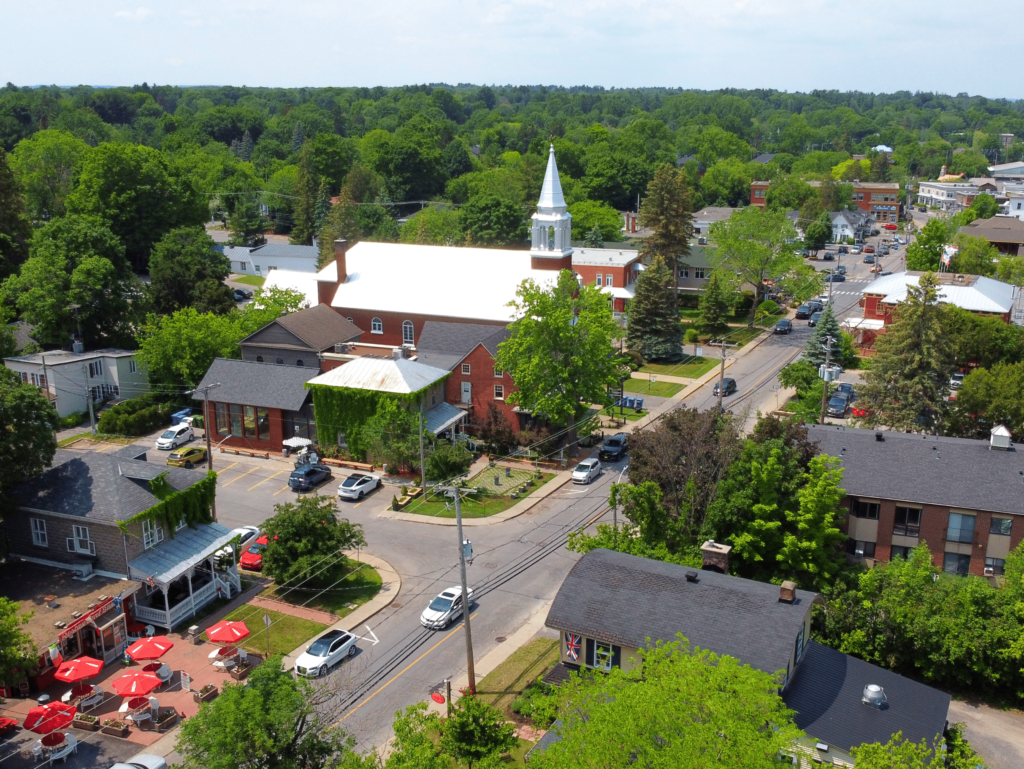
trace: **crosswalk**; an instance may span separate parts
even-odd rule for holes
[[[832,295],[861,295],[862,291],[858,284],[865,284],[871,282],[870,279],[853,279],[834,284],[832,290]]]

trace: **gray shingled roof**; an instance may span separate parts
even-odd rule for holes
[[[785,671],[806,614],[818,594],[798,589],[794,604],[779,601],[779,586],[706,571],[698,571],[698,582],[686,582],[685,575],[691,568],[600,549],[585,554],[563,581],[547,617],[546,626],[626,646],[645,647],[647,639],[672,641],[679,632],[694,646],[734,658],[765,672]]]
[[[205,473],[132,459],[125,456],[65,450],[57,450],[50,468],[38,476],[12,489],[11,494],[20,507],[112,523],[126,520],[154,506],[159,500],[150,492],[148,481],[165,471],[171,486],[180,491],[205,478]]]
[[[214,402],[231,403],[260,407],[296,411],[302,407],[308,394],[304,385],[320,373],[316,366],[303,367],[262,363],[231,359],[216,359],[198,386],[198,390],[217,382],[220,386],[209,391],[209,399]],[[203,401],[202,395],[195,394],[192,400]]]
[[[766,164],[770,162],[776,155],[776,153],[761,153],[752,160],[751,162],[762,164]]]
[[[423,324],[417,348],[417,360],[422,363],[449,371],[481,343],[492,356],[497,356],[498,345],[509,336],[508,328],[497,325],[432,321],[428,321]]]
[[[843,487],[848,495],[1003,513],[1024,514],[1024,454],[1015,448],[1009,451],[991,450],[988,441],[928,436],[887,431],[880,432],[884,440],[876,441],[876,431],[809,424],[809,438],[818,441],[820,452],[840,458],[844,470]]]
[[[304,342],[310,348],[320,352],[331,349],[335,344],[350,341],[360,336],[364,332],[327,304],[321,304],[275,319],[270,325],[279,325]],[[243,344],[250,343],[258,344],[267,325],[240,341]]]
[[[319,258],[319,251],[317,247],[313,246],[285,244],[268,244],[250,249],[250,258],[260,257],[267,258],[293,258],[312,259],[315,264]]]
[[[804,656],[783,696],[786,705],[796,711],[795,722],[809,736],[845,751],[864,743],[887,743],[893,734],[901,732],[906,741],[918,743],[924,738],[930,746],[935,738],[943,733],[947,717],[950,695],[812,641],[808,643]],[[880,710],[862,703],[863,690],[869,683],[881,686],[887,698],[887,708]]]

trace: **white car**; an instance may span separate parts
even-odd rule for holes
[[[596,459],[591,458],[581,461],[572,472],[571,479],[573,483],[588,484],[598,477],[602,472],[602,467],[600,462]]]
[[[156,448],[160,450],[172,450],[178,447],[193,440],[195,436],[192,427],[186,423],[182,423],[169,428],[156,440]]]
[[[821,303],[823,307],[828,305],[830,302],[830,298],[827,294],[823,294],[817,297],[817,301]]]
[[[167,769],[167,764],[164,758],[153,754],[141,753],[130,758],[125,762],[119,762],[110,767],[110,769]]]
[[[340,663],[347,657],[355,656],[356,650],[356,636],[343,630],[336,629],[328,632],[306,647],[305,651],[297,658],[294,668],[296,675],[305,677],[324,676],[330,668]]]
[[[256,526],[244,526],[234,529],[230,532],[233,537],[239,537],[238,553],[244,552],[255,539],[259,537],[260,531]],[[232,556],[232,546],[230,544],[215,553],[218,559]]]
[[[339,498],[355,500],[360,499],[372,491],[380,487],[382,482],[380,476],[358,473],[354,473],[344,480],[339,487],[338,492]]]
[[[423,626],[429,629],[442,629],[448,626],[455,619],[463,614],[464,607],[463,603],[462,590],[460,586],[455,586],[442,591],[421,614],[420,621]],[[469,587],[468,594],[470,601],[472,600],[473,590]]]

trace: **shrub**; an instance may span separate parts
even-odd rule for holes
[[[630,350],[625,353],[625,356],[628,360],[628,364],[631,370],[635,371],[642,367],[645,362],[640,352],[635,350]]]
[[[472,462],[473,455],[461,445],[450,443],[446,441],[439,441],[434,448],[426,458],[426,479],[437,481],[444,481],[467,472]]]
[[[766,300],[759,305],[757,310],[756,317],[759,319],[763,319],[769,316],[776,315],[779,311],[779,305],[774,301],[770,300]]]
[[[146,394],[117,405],[103,412],[99,419],[98,428],[99,432],[110,435],[139,436],[149,433],[161,426],[169,423],[172,414],[176,408],[176,403],[158,402],[158,396],[154,394]]]
[[[87,412],[81,413],[74,413],[65,417],[60,418],[60,427],[63,429],[71,429],[79,426],[84,421],[87,416]]]

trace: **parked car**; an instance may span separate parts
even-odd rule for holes
[[[825,303],[819,299],[813,299],[808,301],[808,304],[811,309],[812,314],[814,312],[823,311]]]
[[[620,432],[606,439],[599,452],[599,460],[613,462],[622,459],[626,454],[628,450],[628,434]]]
[[[787,318],[782,318],[775,324],[774,333],[777,334],[787,334],[791,333],[793,328],[792,321]]]
[[[852,402],[856,399],[854,386],[850,383],[838,383],[832,394],[841,394],[845,396],[848,401]]]
[[[453,620],[462,615],[464,608],[461,586],[455,586],[442,591],[428,606],[421,615],[420,620],[421,624],[430,629],[442,629],[448,626]],[[468,590],[468,600],[472,601],[473,591],[471,586]]]
[[[815,327],[824,313],[820,311],[812,314],[808,322],[808,326]]]
[[[344,480],[338,489],[338,497],[345,499],[360,499],[372,491],[377,489],[383,484],[380,476],[362,473],[354,473]]]
[[[602,468],[600,461],[593,458],[589,458],[580,462],[572,472],[571,479],[573,483],[589,484],[601,474]]]
[[[206,460],[207,458],[207,452],[205,447],[197,446],[180,449],[172,451],[167,460],[167,465],[182,467],[190,469]]]
[[[927,209],[928,210],[926,206],[918,206],[918,211],[923,213],[927,213]]]
[[[826,250],[819,253],[821,254],[819,258],[826,261],[831,261],[835,258],[832,252]]]
[[[250,291],[244,289],[236,288],[233,289],[234,299],[237,302],[245,301],[251,299],[254,294]]]
[[[796,309],[795,318],[798,319],[805,319],[809,317],[812,311],[809,304],[802,304]]]
[[[354,656],[357,650],[356,642],[357,638],[352,634],[340,629],[332,629],[306,647],[305,651],[299,655],[294,664],[295,675],[306,677],[321,676],[326,674],[330,668],[341,663],[347,657]]]
[[[828,416],[837,417],[845,417],[849,407],[849,401],[845,396],[839,395],[835,395],[829,399],[827,406],[826,412]]]
[[[842,275],[846,275],[847,271],[847,269],[845,265],[840,265],[835,269],[835,273],[838,274]]]
[[[291,489],[298,491],[306,491],[310,490],[316,486],[331,480],[332,476],[332,472],[330,468],[324,465],[316,463],[305,465],[293,471],[289,477],[288,484]]]
[[[840,245],[838,249],[838,254],[845,255],[849,253],[849,248],[845,245]]]
[[[862,259],[863,263],[868,264],[875,264],[875,259],[874,255],[868,254]]]
[[[881,277],[885,276],[893,274],[892,273],[892,271],[888,270],[879,270],[878,272],[878,276]]]
[[[179,446],[191,441],[195,438],[191,425],[183,423],[168,428],[156,441],[156,448],[160,450],[173,450]]]
[[[833,273],[825,276],[825,282],[843,282],[847,279],[844,273]]]
[[[267,548],[268,544],[268,536],[262,535],[255,540],[242,555],[239,560],[239,566],[244,569],[252,571],[258,571],[262,569],[263,559],[263,554]]]
[[[957,390],[961,388],[966,375],[963,371],[957,371],[952,376],[949,382],[950,389]]]
[[[860,254],[862,250],[860,246],[854,245],[856,246],[851,247],[850,252],[851,255],[856,255]]]
[[[889,246],[881,246],[878,250],[878,254],[881,256],[889,255],[890,251]]]
[[[123,762],[119,762],[112,765],[109,769],[168,769],[168,766],[164,758],[153,754],[143,753],[135,755]]]
[[[720,383],[716,383],[713,389],[713,396],[719,396],[720,387],[722,387],[722,391],[723,397],[735,393],[737,390],[737,384],[735,379],[726,377]]]
[[[233,529],[230,533],[235,537],[239,538],[238,548],[240,553],[245,553],[251,543],[259,537],[260,533],[258,528],[254,526],[245,526]],[[232,556],[232,546],[230,544],[215,553],[218,559]]]
[[[886,223],[883,227],[887,230],[893,230],[891,231],[897,230],[897,225],[893,223]]]
[[[831,303],[831,298],[826,293],[818,296],[816,300],[821,306],[822,310]]]
[[[869,245],[865,247],[864,247],[863,251],[867,254],[871,254],[875,252],[875,250],[873,246]]]

